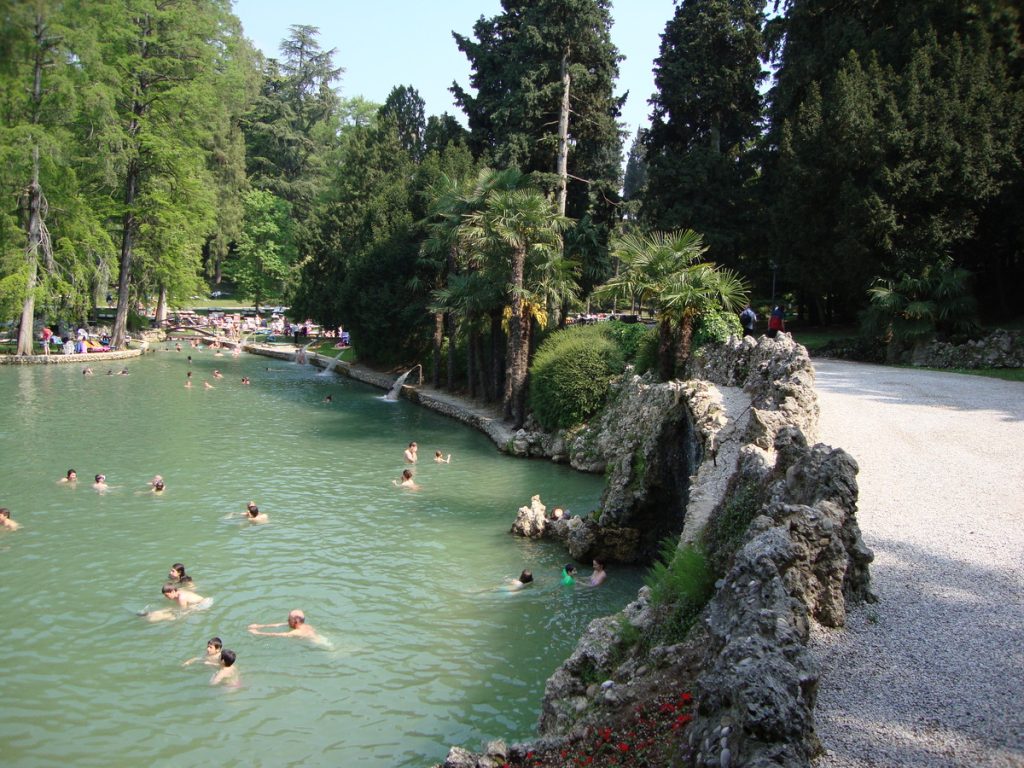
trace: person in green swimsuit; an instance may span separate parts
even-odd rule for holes
[[[561,579],[562,585],[569,586],[576,584],[575,583],[576,566],[571,563],[567,563],[562,570]]]

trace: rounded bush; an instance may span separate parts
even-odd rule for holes
[[[724,343],[731,335],[742,336],[742,326],[736,313],[727,310],[715,309],[701,314],[695,325],[692,341],[692,348],[695,349],[709,343]]]
[[[600,408],[607,394],[611,378],[623,369],[623,357],[618,345],[611,340],[602,325],[566,329],[553,333],[539,347],[530,370],[530,405],[536,418],[545,429],[551,430],[568,427],[583,422]]]

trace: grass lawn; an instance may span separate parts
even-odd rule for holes
[[[854,325],[803,328],[798,325],[787,324],[787,328],[794,340],[812,352],[822,348],[832,341],[856,338],[858,334],[858,328]]]
[[[930,368],[926,370],[950,373],[954,373],[995,378],[1010,381],[1024,382],[1024,368],[990,368],[968,369],[942,369]]]

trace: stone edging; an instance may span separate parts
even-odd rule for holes
[[[49,355],[32,355],[28,356],[0,355],[0,365],[28,365],[51,364],[79,363],[96,361],[129,359],[141,356],[144,352],[140,349],[131,349],[118,351],[66,355],[62,353],[57,353]]]

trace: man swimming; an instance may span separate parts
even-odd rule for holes
[[[6,508],[0,508],[0,526],[7,530],[14,531],[20,529],[20,524],[10,518],[10,511]]]
[[[105,491],[110,489],[110,486],[106,483],[106,479],[105,475],[101,474],[97,474],[94,479],[95,481],[92,487],[98,491]]]
[[[409,443],[408,447],[404,452],[404,458],[407,463],[416,463],[418,459],[418,447],[415,441]]]
[[[311,640],[315,642],[322,642],[322,638],[318,634],[313,627],[305,623],[305,617],[302,610],[295,609],[289,612],[287,622],[268,624],[251,624],[247,627],[250,634],[264,636],[298,638]],[[286,625],[290,628],[285,632],[261,632],[260,629],[281,627]]]
[[[255,524],[263,524],[268,522],[269,518],[267,514],[260,512],[258,506],[252,501],[250,501],[244,514],[248,522]]]
[[[177,603],[182,610],[179,615],[170,610],[144,611],[139,614],[145,617],[151,622],[172,620],[194,609],[208,605],[210,601],[194,592],[180,587],[175,584],[167,584],[161,589],[164,597]]]
[[[436,450],[434,456],[434,461],[437,463],[445,463],[450,464],[451,458],[450,452],[445,458],[440,450]]]
[[[517,591],[523,589],[533,582],[534,579],[531,571],[527,570],[523,570],[518,578],[510,581],[506,588],[507,591]]]

